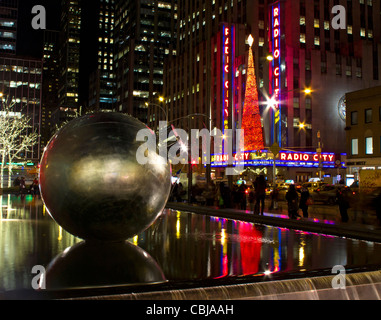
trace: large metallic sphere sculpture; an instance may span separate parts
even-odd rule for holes
[[[165,205],[169,195],[171,183],[171,169],[167,161],[159,161],[158,156],[155,152],[147,152],[146,157],[151,160],[144,164],[140,164],[137,159],[137,152],[143,143],[136,140],[138,131],[147,128],[144,124],[132,117],[117,113],[96,113],[73,120],[61,129],[50,141],[42,157],[40,172],[40,187],[43,200],[49,213],[56,222],[68,232],[80,238],[87,240],[112,241],[122,241],[134,236],[151,226],[161,213]]]

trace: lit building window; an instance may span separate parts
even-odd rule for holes
[[[373,137],[367,137],[365,142],[365,149],[366,147],[365,152],[368,156],[369,155],[373,154]]]
[[[358,139],[352,139],[351,144],[351,151],[352,155],[358,155]]]

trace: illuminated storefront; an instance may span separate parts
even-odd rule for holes
[[[320,163],[323,168],[335,168],[336,155],[332,153],[323,153],[319,154],[314,152],[301,152],[281,151],[279,159],[276,160],[276,165],[282,167],[291,167],[314,168],[318,168]],[[273,167],[272,155],[268,155],[266,151],[261,153],[255,152],[245,152],[239,157],[235,154],[233,154],[234,161],[233,162],[234,165],[243,164],[247,167]],[[211,157],[212,164],[211,162],[212,167],[226,167],[229,160],[229,155],[225,154],[216,154]]]

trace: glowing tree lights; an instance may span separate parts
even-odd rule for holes
[[[250,45],[248,66],[247,71],[246,88],[245,97],[242,120],[242,124],[241,128],[244,130],[245,138],[245,151],[260,150],[264,149],[263,131],[261,121],[260,110],[259,112],[258,93],[255,71],[253,54],[252,51],[252,45],[254,40],[251,35],[248,40]]]

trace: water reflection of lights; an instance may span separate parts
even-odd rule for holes
[[[63,230],[61,226],[58,226],[59,231],[59,235],[57,240],[60,241],[62,240],[62,232]]]
[[[177,211],[177,215],[176,228],[176,239],[180,239],[180,229],[181,225],[180,224],[180,220],[181,212],[179,211]]]
[[[226,233],[225,229],[222,229],[221,232],[221,244],[224,246],[226,242]]]

